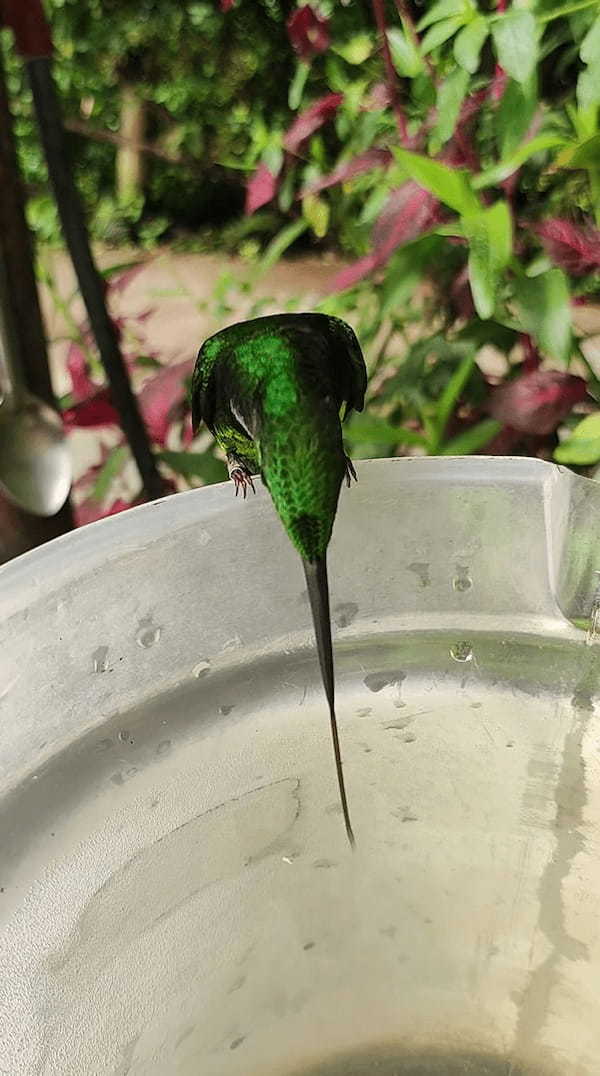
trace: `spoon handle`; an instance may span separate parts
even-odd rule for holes
[[[0,251],[0,406],[16,408],[26,395],[26,388],[18,360],[18,346],[13,314],[8,287],[6,264]]]

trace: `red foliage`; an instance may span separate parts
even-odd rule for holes
[[[70,377],[72,389],[72,395],[76,401],[81,401],[88,398],[96,392],[97,387],[90,377],[88,364],[82,349],[76,344],[72,342],[69,347],[66,360],[67,370]]]
[[[378,111],[390,106],[392,99],[388,85],[383,82],[377,82],[371,89],[363,100],[361,107],[361,111]]]
[[[222,11],[226,13],[234,7],[235,0],[220,0],[220,6]]]
[[[600,267],[600,231],[590,225],[579,227],[562,218],[550,218],[531,228],[539,236],[545,249],[553,262],[573,276],[581,276]]]
[[[250,215],[258,209],[272,200],[277,192],[278,183],[278,179],[268,168],[264,163],[261,163],[250,179],[247,185],[246,191],[245,214]]]
[[[90,397],[77,403],[72,407],[63,412],[63,425],[68,429],[79,427],[84,428],[92,428],[104,426],[119,425],[120,421],[118,413],[111,401],[109,389],[105,387],[97,391]]]
[[[409,181],[400,188],[392,192],[373,229],[374,250],[337,274],[330,285],[329,291],[341,291],[353,286],[375,269],[380,267],[386,263],[395,249],[426,231],[438,219],[439,203],[435,197],[420,187],[413,181]]]
[[[284,137],[283,146],[289,153],[296,153],[307,139],[335,114],[344,97],[342,93],[330,93],[318,99],[307,109],[299,114]]]
[[[391,151],[381,148],[373,148],[363,153],[340,165],[332,172],[311,183],[300,192],[299,197],[301,198],[308,194],[314,194],[340,183],[345,182],[358,175],[368,172],[378,167],[386,167],[393,159]]]
[[[151,440],[164,447],[172,421],[183,416],[185,401],[184,379],[192,372],[195,360],[189,359],[173,365],[163,367],[144,384],[138,396],[139,407]]]
[[[293,48],[302,61],[309,62],[315,55],[325,52],[330,44],[329,19],[321,17],[309,3],[297,9],[288,20],[287,25],[288,35]]]
[[[580,378],[562,371],[537,369],[496,388],[492,391],[489,409],[492,416],[504,424],[524,433],[544,436],[554,432],[559,424],[570,412],[574,404],[585,399],[587,392],[586,382]]]

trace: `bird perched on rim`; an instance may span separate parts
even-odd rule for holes
[[[229,474],[237,491],[255,490],[252,476],[259,472],[288,535],[302,559],[311,608],[321,672],[329,709],[338,782],[346,829],[350,844],[354,845],[344,781],[335,710],[333,660],[326,557],[343,479],[349,484],[357,475],[343,448],[341,422],[352,409],[362,411],[367,379],[364,357],[352,328],[340,319],[317,313],[269,315],[233,325],[208,338],[199,351],[191,383],[192,422],[195,431],[203,420],[227,456]]]

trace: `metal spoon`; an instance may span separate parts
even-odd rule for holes
[[[63,427],[59,416],[51,407],[27,390],[18,365],[16,337],[10,304],[4,260],[0,257],[0,491],[21,508],[37,516],[49,517],[55,515],[63,506],[68,496],[72,480],[72,468]]]

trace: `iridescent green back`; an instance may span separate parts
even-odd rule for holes
[[[310,562],[324,556],[331,535],[345,464],[339,413],[343,403],[361,409],[366,377],[361,353],[351,329],[342,322],[318,314],[279,315],[233,326],[208,339],[201,350],[192,385],[192,397],[196,407],[195,422],[200,415],[216,433],[232,425],[250,431],[257,447],[261,474],[288,535],[302,557]]]

